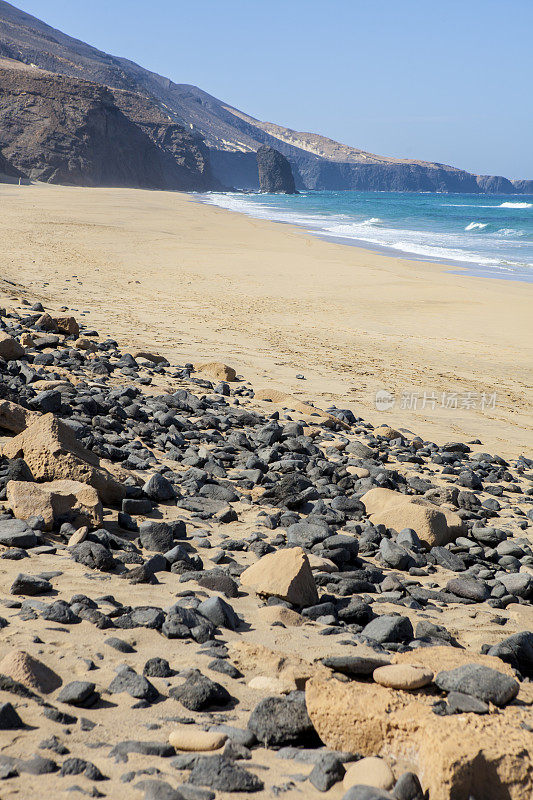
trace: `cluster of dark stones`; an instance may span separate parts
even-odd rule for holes
[[[262,556],[281,548],[297,546],[333,562],[339,571],[314,573],[321,599],[315,605],[295,608],[305,617],[322,623],[321,634],[339,636],[345,645],[363,642],[375,649],[376,661],[349,656],[326,659],[325,664],[348,678],[370,675],[388,654],[431,645],[458,645],[448,630],[421,617],[415,629],[401,608],[424,610],[450,603],[489,603],[496,611],[512,603],[529,604],[533,595],[533,577],[520,569],[533,566],[533,551],[526,537],[511,536],[499,514],[507,504],[503,493],[515,493],[523,503],[533,503],[533,488],[523,492],[523,480],[533,480],[533,461],[521,456],[514,464],[488,453],[473,454],[469,445],[455,441],[441,447],[417,437],[386,439],[350,411],[331,408],[327,423],[321,417],[314,436],[307,435],[301,422],[275,410],[268,416],[245,407],[254,390],[242,381],[233,386],[199,379],[192,366],[137,361],[111,340],[98,341],[95,332],[85,330],[82,335],[94,338],[95,356],[74,347],[73,337],[60,337],[39,328],[44,309],[38,304],[25,315],[0,314],[0,327],[16,339],[29,331],[35,342],[20,359],[0,360],[0,397],[37,411],[54,414],[74,430],[79,441],[95,454],[146,476],[144,486],[132,478],[125,482],[125,496],[118,511],[119,533],[97,528],[69,550],[73,559],[93,571],[109,573],[137,583],[155,583],[160,572],[174,571],[184,583],[194,578],[201,589],[183,591],[169,608],[123,606],[112,594],[94,598],[81,595],[48,603],[31,597],[50,593],[57,572],[18,576],[11,589],[10,608],[18,609],[23,620],[42,618],[66,626],[85,620],[111,633],[105,644],[123,653],[133,652],[119,630],[148,626],[167,638],[194,641],[213,659],[208,668],[235,679],[243,677],[228,659],[223,630],[237,630],[245,624],[228,601],[239,595],[240,551]],[[235,762],[249,758],[251,748],[265,745],[314,765],[309,781],[322,792],[343,778],[345,762],[356,757],[320,748],[300,691],[286,697],[264,699],[251,713],[247,731],[227,727],[228,743],[222,756],[175,756],[174,767],[190,770],[189,783],[178,791],[161,781],[142,779],[147,798],[204,798],[215,796],[204,790],[251,792],[263,788],[261,780]],[[361,497],[375,486],[454,506],[465,527],[465,534],[446,546],[425,547],[413,529],[397,531],[369,523]],[[0,557],[17,560],[65,546],[76,529],[67,522],[49,536],[40,517],[21,522],[6,514],[0,516],[0,543],[8,548]],[[224,687],[195,669],[178,674],[185,682],[168,688],[168,696],[187,710],[218,714],[237,702]],[[167,661],[158,657],[147,662],[142,675],[123,665],[108,688],[109,693],[127,692],[139,709],[166,699],[149,678],[174,676]],[[524,631],[482,650],[511,664],[520,679],[533,679],[533,633]],[[216,547],[210,542],[212,523],[222,526],[239,519],[233,504],[242,501],[256,510],[257,531],[238,540],[226,535]],[[62,688],[58,701],[80,708],[98,708],[102,700],[93,682],[75,681]],[[437,713],[484,712],[467,704],[469,680],[438,685],[449,696],[434,708]],[[171,747],[129,740],[116,746],[110,755],[125,762],[130,752],[167,757],[176,755]],[[9,480],[34,480],[24,460],[0,461],[0,500]],[[37,757],[36,766],[4,756],[0,768],[6,774],[59,769],[57,763]],[[400,800],[422,800],[419,780],[410,773],[401,777],[391,796]],[[83,774],[94,781],[105,778],[91,763],[71,757],[61,765],[61,775]],[[190,522],[143,519],[164,502],[183,510]],[[61,380],[66,372],[77,379],[77,384],[40,392],[32,387],[37,380]],[[458,574],[443,588],[417,580],[438,573],[441,566]],[[45,703],[44,714],[62,725],[76,725],[78,718]],[[181,386],[171,394],[155,394],[145,391],[162,375]],[[22,727],[14,708],[0,707],[0,728]],[[533,506],[526,515],[513,507],[515,527],[524,531],[533,521]],[[384,600],[399,607],[397,613],[376,615],[373,605]],[[210,548],[216,568],[206,570],[197,549]],[[420,474],[406,479],[394,465],[403,462]],[[347,469],[351,466],[368,470],[368,477],[358,478]],[[287,601],[272,597],[266,602],[291,607]],[[41,745],[59,753],[60,741]],[[184,470],[173,471],[166,461],[178,462]],[[480,489],[492,496],[486,501],[477,496]],[[431,480],[437,471],[444,488]],[[208,597],[205,588],[224,596]]]

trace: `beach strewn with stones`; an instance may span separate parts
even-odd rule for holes
[[[404,427],[376,426],[341,406],[319,407],[282,392],[260,390],[235,368],[230,351],[225,361],[173,364],[149,348],[121,348],[66,307],[5,296],[0,315],[0,797],[102,797],[147,800],[206,800],[236,798],[329,798],[339,800],[530,800],[533,796],[533,460],[518,451],[513,459],[486,449],[480,439],[429,441]]]

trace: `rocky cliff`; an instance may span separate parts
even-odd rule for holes
[[[295,182],[289,161],[278,151],[273,148],[263,144],[258,150],[256,154],[260,192],[275,193],[296,194]]]
[[[165,154],[173,157],[185,182],[180,188],[220,188],[220,184],[255,190],[260,187],[255,154],[261,145],[268,145],[283,154],[291,164],[297,188],[403,191],[484,192],[532,192],[531,181],[509,181],[498,176],[476,176],[448,165],[430,162],[381,156],[339,143],[314,133],[301,132],[258,120],[191,85],[177,84],[128,60],[110,55],[68,36],[6,2],[0,0],[0,56],[78,80],[82,78],[107,87],[145,98],[145,112],[164,114],[165,123],[146,122],[140,129]],[[183,132],[192,132],[194,141],[187,141]],[[176,183],[178,173],[174,171],[169,183]],[[159,185],[161,178],[153,176],[152,181]],[[169,127],[168,123],[179,125],[183,129]],[[121,103],[115,93],[117,107]]]
[[[207,157],[193,134],[150,107],[143,99],[90,82],[58,75],[3,59],[0,63],[0,145],[8,161],[31,179],[49,182],[79,185],[191,190],[208,188],[210,176]]]
[[[511,181],[515,192],[527,194],[533,194],[533,180],[526,180],[516,179]]]
[[[14,167],[9,162],[0,150],[0,183],[5,182],[12,183],[18,181],[19,178],[23,177],[21,172]]]

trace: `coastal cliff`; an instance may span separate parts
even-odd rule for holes
[[[212,185],[207,156],[194,135],[145,103],[144,99],[124,92],[113,92],[104,86],[25,67],[17,63],[4,60],[0,64],[0,141],[7,161],[31,179],[54,183],[94,186],[118,186],[155,189],[202,190]]]
[[[70,181],[91,184],[100,181],[121,185],[190,190],[220,190],[223,186],[258,191],[259,181],[255,152],[264,145],[274,148],[289,161],[297,189],[384,191],[415,191],[489,193],[525,193],[533,191],[533,181],[521,180],[510,181],[501,176],[477,176],[449,165],[413,159],[402,159],[379,155],[340,143],[318,134],[298,131],[257,119],[192,85],[175,83],[126,59],[110,55],[59,31],[8,3],[0,0],[0,57],[32,70],[38,68],[65,79],[84,80],[100,86],[101,100],[93,96],[92,118],[106,119],[122,143],[127,140],[129,153],[135,140],[140,150],[129,159],[117,153],[118,163],[115,168],[108,157],[109,151],[100,134],[96,135],[95,126],[87,124],[96,161],[103,161],[102,167],[90,166],[84,156],[60,159],[57,147],[51,165],[38,149],[31,164],[31,151],[19,156],[31,174],[43,180]],[[41,127],[49,130],[48,139],[62,139],[63,132],[51,133],[58,119],[45,103],[37,104]],[[88,100],[79,86],[72,92],[82,98],[80,111],[67,104],[74,117],[67,125],[75,127]],[[124,118],[119,121],[117,110],[137,129],[126,134]],[[7,142],[0,117],[0,145]]]

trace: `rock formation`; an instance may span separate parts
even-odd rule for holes
[[[22,173],[11,165],[0,150],[0,183],[16,183],[19,179],[23,177]]]
[[[83,80],[64,77],[3,60],[0,64],[0,127],[4,154],[9,162],[32,179],[54,183],[96,186],[117,186],[158,189],[197,190],[208,188],[211,181],[207,156],[195,137],[141,97],[125,92],[113,92],[108,88]]]
[[[261,192],[273,193],[296,194],[295,182],[290,163],[280,152],[273,148],[263,144],[257,151],[256,155],[257,161],[259,184]]]

